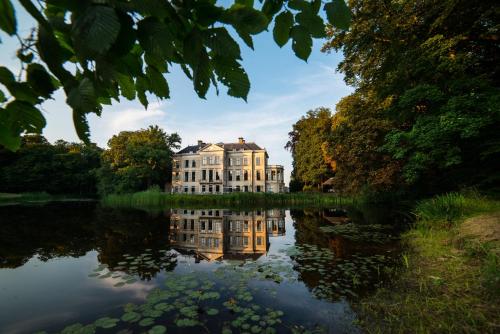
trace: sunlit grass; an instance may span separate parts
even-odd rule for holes
[[[404,234],[403,238],[407,251],[402,258],[402,265],[399,275],[385,288],[380,289],[373,295],[362,300],[357,306],[361,315],[361,325],[367,333],[383,333],[387,332],[406,333],[492,333],[497,331],[499,326],[497,313],[499,308],[500,272],[498,255],[500,248],[498,241],[485,241],[470,235],[464,240],[462,225],[466,218],[472,217],[468,224],[477,227],[477,231],[483,228],[482,223],[486,218],[498,215],[495,211],[500,211],[500,202],[492,200],[474,193],[452,193],[419,202],[414,210],[417,220],[414,228]]]

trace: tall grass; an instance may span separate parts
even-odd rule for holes
[[[46,192],[32,192],[28,193],[15,194],[9,193],[0,193],[0,203],[12,203],[42,201],[47,201],[53,198],[52,197],[52,196]]]
[[[475,192],[461,193],[453,192],[428,199],[418,202],[415,209],[415,213],[418,223],[418,227],[426,228],[430,228],[434,227],[438,228],[449,227],[455,224],[461,220],[474,214],[483,213],[500,210],[500,202],[489,199]]]
[[[219,195],[209,194],[167,194],[155,189],[131,194],[114,194],[106,196],[101,200],[104,205],[115,207],[152,208],[179,207],[179,206],[190,207],[232,207],[236,206],[241,207],[248,207],[293,206],[299,205],[316,206],[335,206],[352,204],[356,201],[353,198],[341,197],[328,194],[316,193],[285,193],[281,194],[269,193],[232,193]]]

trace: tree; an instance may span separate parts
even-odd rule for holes
[[[25,135],[22,139],[21,148],[16,152],[9,151],[4,148],[0,148],[0,192],[11,192],[15,193],[28,192],[46,192],[54,194],[96,195],[96,177],[94,172],[100,165],[100,155],[102,150],[94,144],[86,145],[66,142],[61,140],[52,145],[42,135]]]
[[[136,131],[123,131],[111,138],[108,142],[109,149],[102,153],[102,165],[98,172],[99,186],[99,193],[102,195],[112,193],[123,193],[144,190],[155,185],[163,188],[165,184],[171,179],[172,169],[172,159],[173,149],[179,149],[181,140],[177,133],[174,133],[169,135],[157,126],[150,126],[149,128]]]
[[[74,125],[78,135],[85,143],[89,142],[89,129],[86,118],[89,113],[101,114],[102,106],[122,97],[131,100],[137,97],[144,106],[148,105],[147,93],[152,93],[161,99],[169,97],[169,87],[164,75],[172,64],[178,64],[193,82],[194,90],[203,99],[210,86],[220,83],[227,87],[229,95],[245,99],[251,86],[247,75],[241,64],[240,47],[225,27],[232,27],[247,46],[253,48],[252,36],[264,32],[274,20],[273,36],[280,48],[291,39],[293,51],[299,58],[307,60],[311,52],[313,38],[325,37],[325,23],[318,14],[323,2],[319,0],[265,0],[259,10],[252,0],[237,0],[229,7],[217,6],[213,0],[186,1],[144,0],[51,0],[43,1],[19,0],[20,4],[38,24],[26,38],[19,36],[14,8],[10,0],[0,0],[0,29],[19,38],[20,46],[17,55],[21,63],[22,73],[16,77],[9,69],[0,66],[0,81],[10,94],[0,90],[0,143],[13,151],[20,146],[20,135],[24,133],[40,133],[45,126],[45,119],[38,107],[60,87],[65,91],[67,104],[72,108]],[[339,29],[348,29],[350,13],[343,0],[333,0],[323,6],[329,22]]]
[[[323,50],[343,50],[344,58],[338,69],[344,73],[346,82],[356,87],[356,93],[340,104],[340,109],[348,108],[337,117],[347,114],[351,133],[359,134],[349,142],[353,148],[358,139],[377,131],[377,140],[369,145],[358,145],[356,160],[364,156],[360,170],[350,164],[352,156],[338,143],[346,143],[340,133],[345,130],[344,125],[334,131],[330,155],[338,162],[337,171],[344,170],[367,175],[374,172],[369,165],[374,164],[376,170],[387,171],[380,175],[391,176],[387,181],[400,179],[402,184],[408,185],[413,192],[433,193],[451,190],[466,186],[497,187],[500,183],[500,104],[498,44],[498,13],[496,1],[483,1],[473,4],[464,0],[429,0],[414,2],[406,1],[350,0],[353,15],[350,31],[342,31],[332,26],[328,33],[331,38]],[[380,183],[380,179],[366,176],[359,179],[371,186]],[[360,188],[352,178],[352,189]],[[371,119],[374,123],[366,124]]]
[[[393,123],[384,116],[384,105],[377,105],[370,93],[365,96],[358,93],[354,93],[340,100],[336,107],[337,112],[333,116],[331,123],[331,130],[322,147],[324,160],[329,163],[335,174],[333,181],[335,190],[342,193],[354,194],[369,191],[390,191],[405,185],[400,178],[401,167],[399,162],[386,153],[379,151],[384,142],[385,137],[393,128]]]
[[[329,132],[331,125],[331,111],[325,107],[310,111],[293,125],[293,129],[289,134],[289,140],[285,147],[291,151],[293,159],[293,169],[292,173],[294,182],[293,187],[296,188],[298,184],[303,184],[303,190],[319,188],[326,179],[331,176],[332,172],[330,167],[323,158],[322,149],[322,145],[328,137]]]

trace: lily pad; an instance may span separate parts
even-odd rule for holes
[[[119,319],[107,317],[102,317],[94,322],[95,326],[98,327],[106,329],[115,327]]]
[[[162,334],[166,333],[167,330],[165,326],[159,325],[157,325],[153,327],[148,331],[148,334]]]
[[[143,319],[139,322],[139,324],[140,326],[145,327],[150,326],[154,324],[154,319],[152,318],[145,318]]]

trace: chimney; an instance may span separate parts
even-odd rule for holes
[[[198,146],[202,146],[203,145],[203,141],[202,140],[198,140]]]
[[[239,137],[238,140],[239,144],[245,144],[245,141],[243,137]]]

